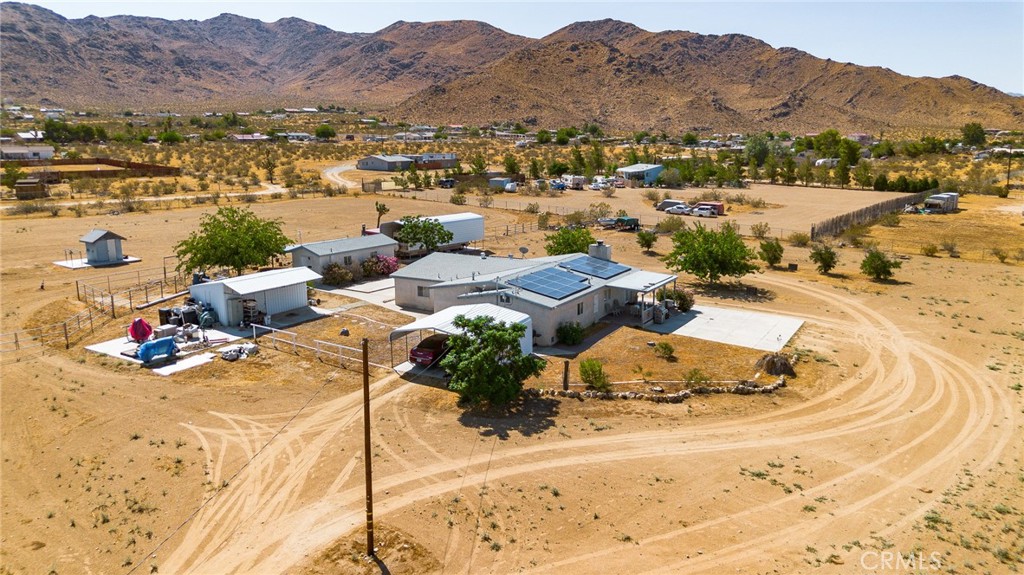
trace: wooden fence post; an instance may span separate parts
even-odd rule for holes
[[[134,306],[132,296],[132,292],[129,288],[128,292],[129,306],[129,310],[134,310]]]
[[[114,301],[114,297],[111,293],[110,298],[111,310],[112,318],[115,319],[117,318],[116,313],[115,303]]]
[[[18,338],[18,332],[14,332],[14,338],[15,348],[16,350],[20,350],[20,346]]]
[[[92,312],[92,307],[88,307],[89,313],[89,317],[90,333],[94,333],[93,323]]]
[[[63,325],[63,330],[65,342],[65,349],[69,349],[70,347],[68,331],[67,326],[67,322],[65,322],[61,325]]]
[[[76,290],[76,300],[77,298],[80,302],[81,301],[81,297],[79,287],[79,280],[75,280]]]

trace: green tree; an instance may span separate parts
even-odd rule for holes
[[[503,161],[505,173],[511,175],[518,175],[520,171],[520,168],[518,160],[513,154],[507,153],[504,157]]]
[[[158,139],[162,144],[176,144],[185,141],[181,134],[175,131],[166,131],[159,134]]]
[[[840,158],[840,159],[835,168],[835,181],[839,184],[841,188],[845,188],[849,184],[851,171],[850,166],[847,162],[846,158]]]
[[[390,208],[383,203],[384,202],[375,201],[375,208],[377,215],[377,226],[379,229],[381,220],[383,216],[390,212]]]
[[[652,231],[642,230],[636,234],[638,244],[646,253],[650,253],[656,242],[658,237],[657,234]]]
[[[552,137],[551,132],[545,129],[542,129],[537,132],[536,137],[536,142],[539,144],[546,144],[552,142]]]
[[[682,138],[682,145],[689,147],[696,146],[699,142],[698,136],[692,132],[686,132]]]
[[[12,190],[14,189],[17,181],[26,177],[27,173],[16,163],[6,162],[3,169],[2,185],[6,186]]]
[[[406,178],[410,186],[416,189],[420,189],[422,184],[420,176],[417,168],[414,162],[410,164],[406,177]]]
[[[453,325],[460,329],[461,333],[453,334],[448,341],[449,351],[439,365],[450,375],[449,388],[459,394],[460,400],[475,405],[505,406],[516,400],[522,391],[525,379],[539,376],[547,363],[543,359],[521,353],[520,340],[526,333],[526,325],[521,323],[506,324],[488,316],[482,316],[470,319],[460,314],[453,321]]]
[[[590,245],[595,241],[590,231],[585,228],[571,229],[573,228],[562,228],[555,233],[546,237],[545,249],[548,256],[578,253],[587,253]]]
[[[714,284],[723,276],[741,277],[758,269],[757,265],[752,262],[755,257],[754,251],[745,245],[733,226],[726,225],[719,231],[712,231],[697,223],[693,229],[684,229],[675,233],[672,238],[674,249],[663,260],[669,269],[676,271],[685,271],[707,282]]]
[[[860,188],[864,189],[871,186],[874,180],[871,168],[868,162],[860,162],[854,170],[853,175],[854,180]]]
[[[436,220],[417,215],[415,216],[404,216],[399,221],[401,227],[395,234],[394,239],[400,243],[408,246],[412,249],[416,249],[420,246],[429,252],[434,251],[438,246],[450,243],[453,238],[453,233]]]
[[[834,129],[830,129],[816,135],[813,140],[813,147],[818,158],[835,158],[839,157],[840,143],[842,139],[838,131]]]
[[[783,156],[782,175],[782,180],[784,184],[791,185],[795,183],[797,179],[797,168],[796,163],[792,155],[787,153]]]
[[[755,181],[759,180],[760,176],[758,161],[752,157],[749,162],[748,171],[748,177],[751,181]]]
[[[986,135],[981,123],[967,123],[961,128],[963,144],[969,146],[984,146],[986,139]]]
[[[268,148],[264,153],[263,157],[260,161],[259,167],[265,170],[267,179],[270,184],[274,184],[274,178],[277,167],[277,160]]]
[[[485,173],[487,169],[487,164],[485,159],[482,154],[476,153],[470,159],[470,172],[474,175],[481,175]]]
[[[849,167],[859,164],[861,148],[860,144],[852,140],[844,138],[840,142],[838,150],[838,157],[846,161]]]
[[[541,178],[543,169],[539,159],[535,157],[530,159],[529,167],[528,170],[530,178],[535,180]]]
[[[769,155],[765,161],[764,166],[764,174],[771,184],[776,184],[779,174],[778,164],[774,155]]]
[[[758,257],[772,267],[778,265],[782,260],[784,248],[777,238],[771,238],[760,242],[760,249],[758,253]]]
[[[862,272],[877,281],[888,280],[893,276],[893,270],[901,267],[902,262],[889,258],[882,252],[876,248],[869,249],[861,263],[860,268]]]
[[[331,126],[327,124],[321,124],[316,128],[315,133],[315,137],[322,140],[327,140],[335,138],[337,134],[335,129]]]
[[[756,162],[757,167],[763,165],[769,153],[769,147],[767,135],[763,133],[759,133],[751,136],[748,140],[745,146],[745,151],[751,163]]]
[[[815,181],[813,171],[813,162],[809,159],[805,158],[800,164],[797,173],[800,180],[805,187],[808,186]]]
[[[200,222],[199,230],[191,232],[188,238],[177,243],[174,249],[179,262],[177,269],[186,273],[216,267],[229,267],[240,275],[245,268],[266,266],[273,256],[282,254],[290,241],[282,232],[282,221],[275,219],[262,219],[246,208],[220,207],[215,214],[204,214]]]
[[[830,245],[819,243],[812,246],[809,258],[815,263],[818,271],[822,274],[828,274],[838,264],[838,254]]]

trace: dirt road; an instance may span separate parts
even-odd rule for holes
[[[589,499],[593,508],[632,489],[628,483],[601,486],[596,477],[613,476],[626,468],[654,468],[677,478],[659,508],[690,519],[676,523],[646,509],[637,510],[634,552],[624,552],[623,543],[600,545],[550,541],[547,552],[522,548],[499,554],[474,552],[476,537],[460,543],[457,536],[436,549],[447,572],[598,572],[686,573],[759,572],[770,565],[790,573],[807,548],[822,548],[856,539],[889,538],[904,530],[934,504],[962,467],[984,469],[1003,456],[1020,418],[1006,392],[952,354],[922,341],[853,297],[775,276],[763,281],[828,313],[804,313],[811,326],[802,336],[808,345],[857,347],[858,366],[845,382],[812,400],[766,414],[730,421],[673,423],[652,431],[565,438],[548,433],[542,441],[505,441],[482,436],[467,453],[454,453],[432,432],[430,422],[404,417],[398,401],[418,387],[388,379],[374,384],[375,456],[386,462],[377,476],[378,519],[397,521],[441,498],[472,498],[485,487],[495,490],[522,477],[580,476],[567,496]],[[360,395],[356,392],[303,413],[257,455],[285,417],[252,418],[221,413],[222,427],[189,428],[207,449],[214,482],[222,481],[231,454],[254,457],[253,463],[195,519],[159,567],[168,572],[219,573],[280,573],[363,523],[362,456],[345,439],[360,434]],[[786,490],[750,476],[777,475]],[[836,561],[857,562],[857,556],[838,550]]]

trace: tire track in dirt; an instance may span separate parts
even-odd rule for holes
[[[485,467],[471,455],[464,461],[441,461],[384,479],[377,487],[395,492],[377,507],[381,515],[450,492],[461,493],[466,486],[573,465],[612,465],[649,458],[747,451],[821,443],[899,427],[932,414],[941,405],[938,419],[916,438],[807,490],[808,495],[846,488],[852,496],[835,511],[836,519],[807,519],[788,507],[798,500],[793,496],[779,497],[766,504],[647,539],[645,546],[661,545],[681,536],[717,528],[760,514],[781,512],[794,524],[784,531],[773,530],[742,544],[714,549],[699,561],[670,564],[666,571],[713,568],[726,564],[749,565],[766,545],[784,544],[792,538],[812,536],[824,528],[903,490],[912,489],[915,482],[974,448],[996,415],[994,394],[971,388],[973,373],[956,365],[956,357],[907,339],[890,320],[851,299],[817,289],[777,282],[780,286],[841,307],[851,322],[822,317],[821,322],[850,334],[867,351],[868,361],[849,382],[798,406],[740,420],[680,429],[612,437],[588,438],[506,450],[489,457]],[[186,570],[229,572],[279,571],[361,523],[362,490],[352,487],[304,506],[294,497],[260,518],[283,525],[317,524],[317,534],[298,529],[252,531],[216,546],[217,554],[201,553],[179,564]],[[321,420],[336,420],[359,407],[352,394],[305,415],[306,421],[290,431],[297,436],[312,430],[324,435],[331,426],[321,427]],[[900,458],[928,442],[941,444],[911,474],[894,467]],[[568,558],[535,571],[570,565],[607,564],[607,555],[593,552]],[[887,487],[857,496],[856,485],[870,478]],[[927,383],[919,381],[914,367],[931,368]],[[394,397],[386,394],[373,400],[378,410]],[[298,455],[313,463],[319,456],[319,449]],[[457,561],[456,549],[446,549],[444,563]],[[265,456],[267,470],[274,471],[275,461]],[[177,557],[189,547],[182,544],[172,556]],[[908,510],[913,515],[925,507],[923,503]],[[1009,440],[1005,432],[999,444],[1003,449]],[[435,482],[424,487],[424,479]]]

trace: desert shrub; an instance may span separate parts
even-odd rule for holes
[[[654,352],[657,357],[668,360],[674,357],[674,347],[670,343],[662,341],[657,343],[654,347]]]
[[[811,248],[810,260],[816,264],[819,273],[824,274],[828,274],[838,264],[838,254],[832,247],[826,244],[816,244]]]
[[[795,232],[788,235],[787,239],[793,246],[800,247],[805,247],[810,244],[811,238],[808,233],[800,232]]]
[[[549,212],[546,212],[538,214],[538,227],[543,230],[548,228],[550,223],[551,213]]]
[[[674,233],[684,228],[686,224],[682,218],[674,215],[670,215],[659,222],[655,227],[655,231],[659,233]]]
[[[869,231],[867,226],[859,224],[855,224],[846,229],[841,236],[843,240],[848,242],[855,247],[861,247],[863,244],[863,239]]]
[[[1017,250],[1017,251],[1014,255],[1015,260],[1019,263],[1024,262],[1024,248],[1022,248]]]
[[[898,227],[900,222],[900,215],[895,212],[891,212],[884,214],[878,219],[878,223],[883,226],[888,227]]]
[[[666,190],[664,191],[663,191],[661,195],[661,199],[664,200],[672,199],[672,195],[670,191]]]
[[[589,388],[604,392],[609,391],[611,387],[609,383],[607,374],[603,370],[603,364],[597,359],[591,358],[582,360],[579,365],[579,374],[582,381]]]
[[[539,203],[528,203],[525,209],[526,213],[537,214],[540,212],[540,207]]]
[[[366,259],[362,262],[361,267],[363,274],[368,277],[382,276],[386,276],[398,270],[399,266],[398,259],[393,256],[386,256],[376,255]]]
[[[763,198],[757,197],[759,198],[753,198],[749,200],[749,205],[754,208],[764,208],[767,206],[767,202]]]
[[[1000,247],[994,247],[989,250],[992,255],[1002,263],[1005,263],[1009,256],[1009,254],[1004,248]]]
[[[480,207],[484,208],[488,208],[492,206],[494,201],[493,196],[489,194],[483,194],[478,199],[478,203]]]
[[[353,280],[354,276],[353,272],[341,264],[336,262],[332,262],[323,267],[323,282],[328,285],[335,286],[342,286],[348,284]]]
[[[996,187],[995,192],[996,196],[1004,199],[1009,196],[1009,188],[1006,186],[1002,187]]]
[[[689,386],[698,386],[705,385],[710,382],[710,377],[706,375],[703,371],[698,368],[693,368],[683,375],[683,379]]]
[[[602,190],[601,191],[602,196],[609,198],[613,197],[615,195],[616,191],[614,187],[609,187]]]
[[[921,246],[920,253],[928,257],[934,257],[938,254],[939,248],[933,243],[928,243]]]
[[[946,237],[941,239],[940,244],[941,249],[946,252],[952,257],[959,257],[958,245],[957,241],[950,237]]]
[[[759,258],[766,262],[770,266],[778,265],[782,260],[784,249],[778,239],[774,238],[760,242],[760,249],[758,253]]]
[[[693,307],[695,300],[693,293],[688,290],[684,290],[663,288],[657,293],[657,297],[662,300],[674,300],[677,310],[684,312],[689,311]]]
[[[449,200],[451,204],[458,205],[466,205],[467,201],[466,195],[462,193],[456,192],[451,195]]]
[[[757,239],[763,239],[768,236],[771,230],[770,225],[766,222],[761,222],[750,225],[751,235]]]
[[[584,335],[584,328],[577,322],[567,322],[559,325],[556,330],[556,337],[559,342],[568,345],[577,345],[583,341]]]
[[[49,213],[51,217],[56,217],[59,215],[60,211],[60,207],[56,205],[51,205],[49,208]],[[1005,259],[1005,256],[1002,258]]]
[[[239,200],[245,203],[256,203],[259,199],[258,195],[251,193],[246,193],[248,194],[243,194],[239,196]]]
[[[270,198],[274,200],[278,200],[283,198],[283,194],[280,192],[273,192],[270,194]]]
[[[697,199],[699,201],[721,201],[724,199],[724,195],[722,191],[717,189],[707,190],[701,192]]]
[[[38,201],[30,201],[16,204],[7,212],[16,215],[27,215],[47,211],[51,208],[46,202]]]
[[[869,249],[861,263],[860,268],[862,272],[877,281],[886,280],[890,279],[893,275],[893,270],[897,269],[901,267],[902,262],[890,258],[878,249]]]
[[[587,213],[583,211],[577,210],[565,216],[565,222],[567,225],[574,226],[583,225],[587,220]]]
[[[76,217],[82,217],[85,213],[85,207],[81,203],[77,203],[71,208]]]
[[[656,203],[660,201],[660,195],[658,191],[654,189],[645,189],[642,194],[642,197],[646,200]]]

